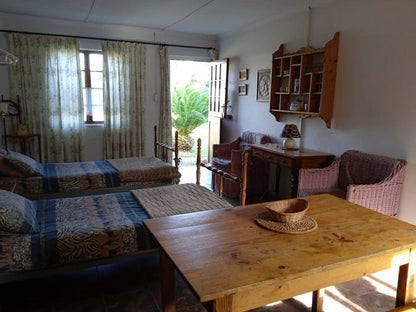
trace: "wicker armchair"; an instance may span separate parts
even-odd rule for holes
[[[405,168],[407,163],[405,160],[397,159],[350,150],[345,152],[341,157],[336,160],[328,167],[316,169],[301,169],[299,173],[298,196],[305,196],[323,193],[329,193],[355,203],[385,214],[393,216],[397,214]]]

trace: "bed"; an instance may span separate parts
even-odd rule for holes
[[[148,186],[166,185],[179,182],[180,176],[178,168],[179,164],[177,136],[175,133],[175,147],[157,141],[157,130],[155,125],[154,130],[154,157],[135,157],[95,161],[64,163],[39,163],[35,160],[25,155],[13,151],[3,152],[0,163],[0,189],[9,190],[33,199],[57,197],[90,193],[105,193],[111,191],[125,190]],[[173,153],[174,165],[168,163],[169,153]]]
[[[232,207],[231,205],[206,188],[195,184],[180,184],[122,192],[65,198],[47,199],[32,201],[11,192],[0,190],[0,283],[12,280],[31,272],[44,272],[44,270],[59,269],[78,264],[88,265],[96,261],[131,256],[155,250],[156,246],[142,225],[142,221],[151,217],[158,217],[207,210]]]

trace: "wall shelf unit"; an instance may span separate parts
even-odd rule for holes
[[[303,48],[296,52],[288,54],[284,54],[284,46],[282,43],[278,50],[273,53],[271,85],[270,112],[279,122],[281,114],[293,114],[303,118],[310,117],[319,117],[324,120],[328,128],[330,128],[333,108],[339,39],[339,32],[337,32],[331,40],[326,43],[325,47],[316,49],[309,47]],[[293,105],[294,101],[298,105]]]

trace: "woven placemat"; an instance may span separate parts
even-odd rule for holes
[[[294,234],[301,234],[311,232],[317,228],[317,222],[311,217],[306,215],[301,219],[297,221],[293,222],[279,222],[272,220],[270,213],[266,211],[256,215],[256,222],[263,227],[270,230],[281,233]]]

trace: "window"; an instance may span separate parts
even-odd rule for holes
[[[104,121],[103,104],[103,54],[100,52],[84,50],[80,52],[80,60],[82,79],[84,110],[84,119],[86,123],[101,123]]]

